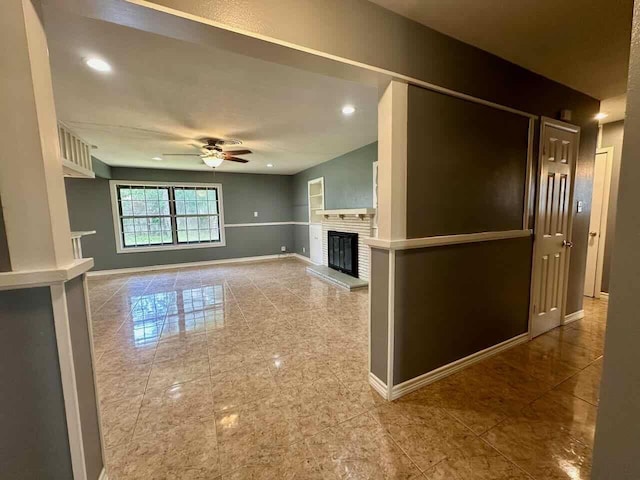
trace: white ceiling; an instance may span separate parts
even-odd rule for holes
[[[624,94],[626,88],[633,0],[370,0],[379,5],[434,29],[501,57],[599,99],[604,99]]]
[[[230,52],[172,39],[113,24],[72,15],[47,7],[44,12],[51,59],[55,98],[59,118],[90,143],[97,145],[94,156],[113,166],[208,170],[198,157],[170,157],[155,162],[152,157],[165,153],[199,153],[194,140],[207,136],[241,139],[242,147],[250,149],[255,153],[245,156],[249,164],[224,162],[219,171],[292,174],[375,141],[377,137],[377,89],[357,83],[308,72]],[[108,61],[114,69],[111,73],[101,74],[87,68],[81,59],[96,55]],[[341,106],[348,103],[357,107],[355,115],[346,117],[341,114]]]

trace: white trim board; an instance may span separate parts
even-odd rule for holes
[[[108,476],[106,470],[107,469],[103,467],[103,468],[98,478],[98,480],[108,480]]]
[[[607,292],[600,292],[600,295],[601,299],[608,301],[609,297],[609,293]]]
[[[528,333],[524,333],[513,338],[460,359],[397,385],[391,389],[391,396],[390,400],[394,400],[425,386],[455,373],[473,364],[520,344],[525,343],[529,340]]]
[[[388,399],[388,390],[387,385],[374,374],[369,371],[369,383],[372,388],[385,399]]]
[[[50,285],[66,282],[86,272],[94,266],[94,262],[92,258],[77,259],[65,268],[7,272],[0,273],[0,290],[10,290],[24,288],[29,288],[41,286]]]
[[[585,313],[584,309],[577,311],[570,314],[565,315],[564,318],[563,325],[566,325],[581,319],[585,317]]]
[[[88,277],[95,277],[131,273],[178,269],[222,264],[241,263],[264,261],[287,258],[294,258],[299,254],[287,253],[277,254],[258,256],[211,260],[206,261],[181,263],[160,265],[155,265],[140,267],[136,267],[117,269],[92,271],[87,273]]]
[[[54,320],[57,347],[63,394],[73,476],[74,480],[87,480],[86,460],[85,456],[82,429],[82,424],[79,406],[78,392],[69,320],[66,293],[64,284],[50,285],[50,291]]]
[[[303,225],[308,225],[308,222],[299,222],[286,221],[282,222],[274,222],[252,223],[225,224],[225,228],[244,227],[252,227],[273,226],[294,225],[298,224]]]
[[[292,253],[291,256],[296,258],[304,262],[308,263],[312,265],[316,265],[311,259],[303,255],[296,253]]]
[[[532,230],[526,229],[522,230],[517,230],[490,232],[483,232],[467,234],[459,234],[409,239],[399,240],[387,240],[376,238],[369,238],[364,240],[364,243],[372,247],[391,250],[401,250],[412,249],[469,243],[517,238],[529,237],[533,234]]]

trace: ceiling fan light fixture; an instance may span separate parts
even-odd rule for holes
[[[224,157],[220,158],[216,156],[211,156],[209,157],[203,158],[203,162],[208,166],[212,168],[216,168],[220,166],[224,160]]]

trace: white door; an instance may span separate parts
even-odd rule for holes
[[[604,251],[609,195],[610,191],[612,148],[598,150],[595,158],[593,187],[586,267],[584,295],[599,298],[601,290]]]
[[[573,181],[579,143],[579,127],[543,117],[541,131],[538,203],[536,213],[532,300],[531,336],[536,336],[562,324],[564,313],[569,254],[571,236]]]
[[[309,256],[311,261],[319,265],[323,264],[322,239],[322,210],[324,210],[324,178],[320,177],[309,181],[308,186],[309,227]]]

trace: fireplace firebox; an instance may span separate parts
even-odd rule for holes
[[[328,231],[328,266],[333,269],[340,271],[358,279],[358,234],[345,232],[332,231]]]

